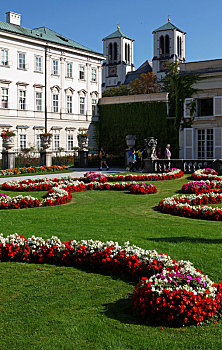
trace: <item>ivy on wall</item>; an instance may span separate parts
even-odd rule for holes
[[[178,149],[178,136],[177,138],[178,131],[176,132],[174,127],[174,123],[167,119],[167,104],[164,102],[139,102],[137,103],[130,103],[106,105],[99,105],[99,123],[97,126],[97,130],[99,130],[99,146],[102,146],[109,153],[123,155],[126,148],[125,136],[128,134],[136,135],[137,140],[136,143],[136,148],[144,148],[144,139],[150,136],[153,136],[158,139],[158,144],[164,149],[167,143],[171,143],[172,149]],[[177,154],[174,154],[174,158],[176,158]]]

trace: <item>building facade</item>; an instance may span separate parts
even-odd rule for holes
[[[90,142],[93,137],[93,123],[97,117],[97,103],[101,95],[101,63],[103,59],[103,55],[73,41],[45,27],[31,29],[20,27],[20,15],[10,12],[6,16],[6,22],[0,22],[0,130],[10,129],[16,132],[16,150],[19,151],[34,146],[37,151],[40,147],[40,134],[46,129],[53,134],[52,151],[57,151],[71,152],[77,145],[77,134],[82,130],[86,130],[90,135]]]
[[[104,91],[108,88],[115,87],[124,84],[126,77],[127,73],[134,71],[134,40],[129,38],[129,37],[121,32],[119,26],[118,26],[116,31],[103,39],[103,53],[106,59],[103,64],[102,71],[102,91]]]

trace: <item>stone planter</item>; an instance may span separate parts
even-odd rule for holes
[[[88,146],[88,138],[87,136],[79,135],[76,137],[78,138],[78,142],[79,150],[82,151],[86,151]]]
[[[127,146],[129,147],[127,148],[130,148],[134,147],[136,139],[136,136],[134,135],[127,135],[125,138]]]
[[[3,146],[7,151],[11,150],[14,146],[14,136],[5,136],[7,137],[2,137],[3,141]]]
[[[41,146],[43,150],[45,150],[50,148],[52,140],[52,135],[46,135],[42,134],[41,136],[40,134]]]

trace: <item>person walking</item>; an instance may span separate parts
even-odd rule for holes
[[[171,157],[170,144],[168,144],[166,145],[165,154],[165,158],[169,160],[171,159]]]
[[[100,149],[99,156],[100,162],[100,166],[99,170],[102,170],[103,164],[106,166],[106,170],[109,170],[109,166],[107,164],[107,158],[106,153],[102,147]]]

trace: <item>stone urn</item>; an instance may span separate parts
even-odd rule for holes
[[[41,134],[40,136],[41,144],[42,149],[45,150],[49,149],[51,145],[52,139],[52,134],[46,133],[45,134]]]
[[[3,142],[3,146],[7,151],[11,150],[14,146],[14,136],[2,136]]]
[[[125,138],[127,146],[129,147],[127,148],[133,148],[135,144],[136,139],[136,135],[127,135]]]
[[[88,146],[88,135],[80,134],[77,136],[79,149],[81,151],[86,151]]]

